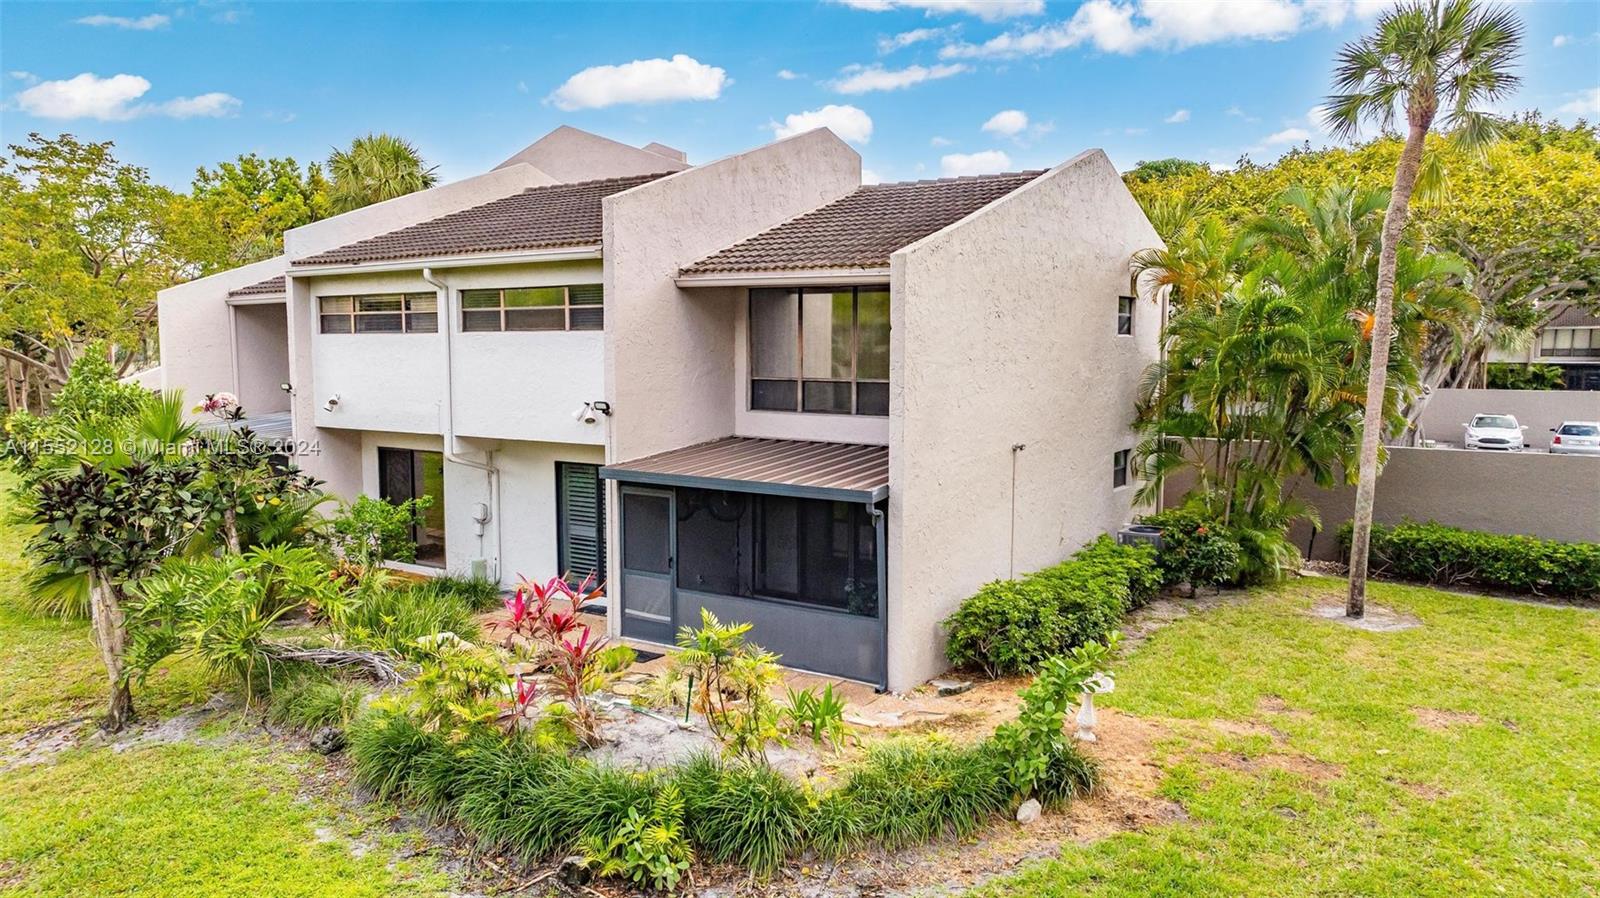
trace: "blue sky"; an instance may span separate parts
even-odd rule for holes
[[[1333,54],[1370,24],[1375,0],[1192,0],[1182,5],[1145,0],[808,0],[804,2],[515,4],[510,3],[5,3],[0,11],[0,140],[15,144],[33,130],[116,142],[121,158],[147,167],[160,182],[185,187],[195,169],[248,151],[309,161],[367,131],[388,131],[412,140],[448,181],[485,170],[563,122],[635,144],[661,140],[701,162],[760,144],[789,129],[828,122],[857,146],[871,175],[886,181],[1052,165],[1089,146],[1103,147],[1123,169],[1142,159],[1178,156],[1228,165],[1244,153],[1264,162],[1301,140],[1326,141],[1310,113],[1327,90]],[[1515,5],[1527,28],[1521,90],[1501,111],[1536,107],[1561,120],[1600,120],[1600,2],[1546,0]]]

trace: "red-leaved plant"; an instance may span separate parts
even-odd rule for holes
[[[550,675],[552,698],[562,705],[574,736],[586,746],[599,745],[600,711],[590,697],[634,661],[634,651],[626,646],[609,646],[606,636],[595,636],[588,625],[579,618],[582,605],[602,595],[602,588],[591,575],[574,588],[562,577],[552,577],[542,584],[522,578],[513,594],[504,601],[508,613],[507,634],[503,644],[508,651],[525,658]],[[535,693],[532,683],[518,679],[516,698],[519,712],[524,714]]]

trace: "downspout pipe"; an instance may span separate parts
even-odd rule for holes
[[[866,508],[874,523],[877,576],[877,596],[879,627],[879,641],[880,655],[878,692],[888,692],[888,669],[887,574],[888,569],[886,553],[887,547],[887,514],[874,503],[868,503]]]
[[[454,377],[453,352],[455,315],[452,308],[450,287],[430,266],[421,269],[421,277],[435,288],[437,311],[444,341],[443,457],[448,462],[461,465],[484,472],[489,495],[489,521],[494,531],[494,554],[491,560],[491,579],[499,580],[502,541],[500,489],[500,473],[495,463],[495,452],[486,450],[483,462],[456,454],[456,437],[454,423]]]

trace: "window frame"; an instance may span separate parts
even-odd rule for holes
[[[1542,358],[1587,358],[1593,356],[1600,356],[1600,328],[1590,327],[1555,327],[1541,329],[1538,346],[1538,355]],[[1580,333],[1584,335],[1583,346],[1578,346]],[[1559,346],[1564,336],[1567,346]]]
[[[749,411],[853,417],[888,418],[887,408],[883,414],[861,411],[860,384],[882,384],[887,392],[890,378],[862,378],[859,373],[861,346],[860,298],[862,292],[889,294],[889,285],[848,285],[832,287],[754,288],[747,289],[746,318],[746,407]],[[807,293],[832,296],[848,290],[851,295],[850,377],[817,378],[805,376],[805,309]],[[796,377],[791,378],[755,377],[756,355],[755,295],[759,290],[793,290],[796,301],[795,356]],[[806,384],[848,384],[851,392],[849,411],[806,408],[805,391]],[[762,408],[755,405],[756,381],[775,383],[789,383],[794,385],[795,403],[793,408]]]
[[[604,330],[604,293],[602,284],[581,284],[529,285],[502,287],[463,288],[459,290],[459,318],[460,332],[464,334],[495,333],[534,333],[599,332]],[[507,328],[507,311],[549,311],[558,309],[562,311],[562,328]],[[559,305],[529,306],[507,306],[505,294],[523,290],[561,290],[563,302]],[[498,311],[499,327],[492,329],[467,329],[468,313],[484,313]],[[600,327],[573,327],[573,310],[600,310]],[[467,293],[497,292],[498,305],[467,308],[466,301]],[[600,291],[600,301],[595,303],[573,301],[574,288],[593,288]]]
[[[1116,319],[1116,336],[1134,336],[1134,312],[1137,302],[1136,297],[1125,295],[1118,295],[1118,301]]]
[[[1113,452],[1113,491],[1125,489],[1131,485],[1133,479],[1131,469],[1132,449],[1120,449]]]
[[[438,312],[437,293],[433,291],[402,291],[397,293],[333,294],[317,297],[318,334],[325,335],[344,336],[434,334],[438,333]],[[364,317],[368,318],[392,315],[400,315],[401,327],[397,331],[365,331],[357,329],[357,322]],[[398,297],[401,301],[399,310],[365,311],[360,309],[361,300]],[[343,312],[326,312],[323,305],[331,300],[349,300],[351,310]],[[349,330],[329,331],[325,323],[331,318],[347,319]],[[432,316],[434,326],[430,329],[412,327],[413,316]],[[434,307],[430,309],[417,310],[410,307],[413,301],[423,298],[433,301]]]

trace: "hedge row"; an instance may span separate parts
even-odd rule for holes
[[[1046,659],[1092,641],[1103,641],[1119,624],[1124,614],[1149,602],[1158,593],[1162,579],[1153,550],[1145,546],[1120,546],[1104,535],[1065,561],[1018,579],[992,581],[962,603],[958,611],[942,623],[948,632],[947,657],[957,667],[976,668],[993,677],[1036,671]]]
[[[876,745],[832,787],[824,790],[796,782],[766,766],[703,755],[668,767],[644,771],[627,770],[537,745],[533,739],[480,733],[460,741],[423,728],[403,712],[375,708],[351,726],[350,746],[357,782],[380,798],[412,802],[432,818],[457,823],[485,850],[509,854],[531,864],[612,839],[632,819],[655,820],[670,803],[672,839],[703,860],[737,864],[763,875],[806,853],[832,858],[870,844],[893,850],[945,835],[964,837],[1011,809],[1015,798],[1006,751],[993,739],[967,746],[929,738],[892,739]],[[1047,807],[1058,806],[1095,786],[1094,764],[1064,742],[1046,761],[1033,793]]]
[[[1562,542],[1531,537],[1494,534],[1455,528],[1433,522],[1421,523],[1407,521],[1396,526],[1373,525],[1370,543],[1369,570],[1374,575],[1448,586],[1461,585],[1571,599],[1600,600],[1600,544]],[[1338,532],[1343,554],[1349,554],[1352,524],[1344,524]]]

